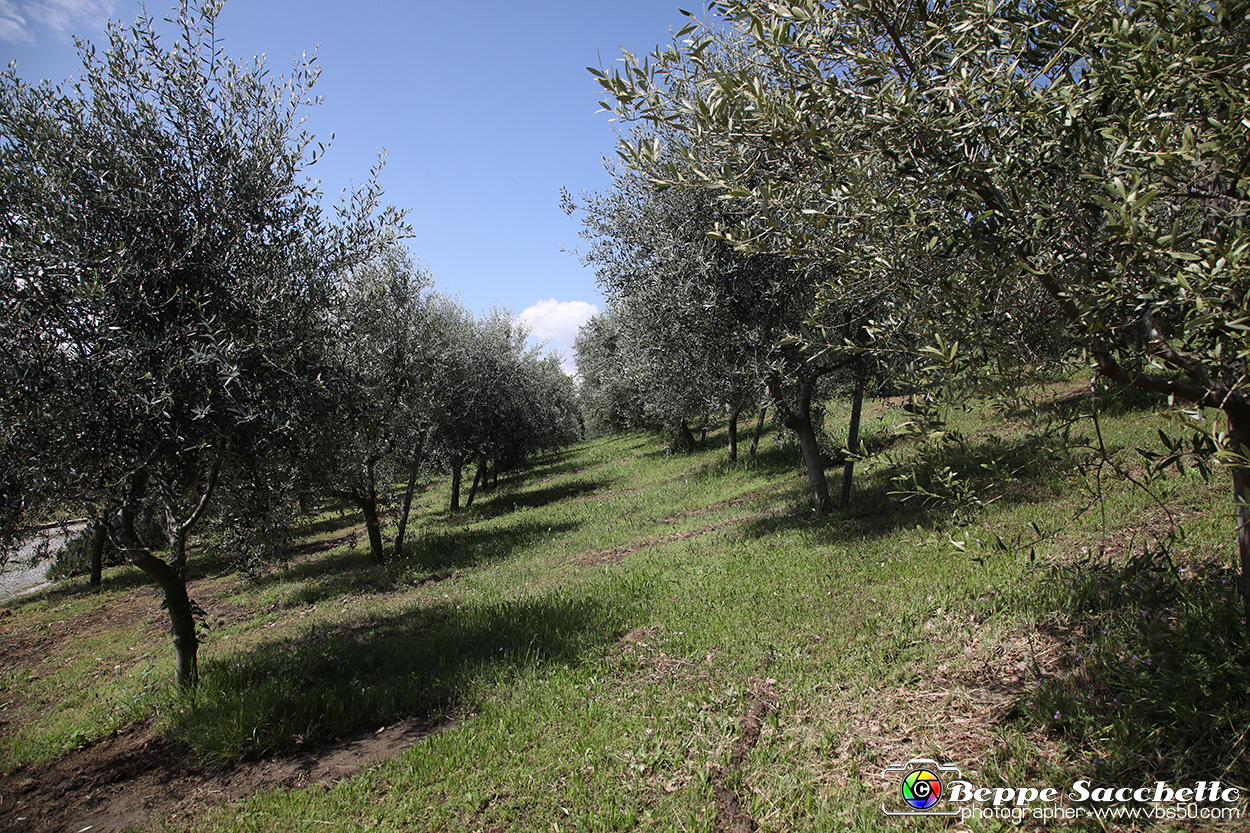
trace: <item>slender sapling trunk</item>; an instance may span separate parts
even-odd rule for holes
[[[848,456],[844,465],[841,497],[839,506],[842,510],[848,508],[851,493],[854,459],[859,450],[859,430],[865,382],[862,361],[857,368],[850,423],[847,442]]]
[[[759,443],[762,437],[766,419],[767,409],[767,404],[760,407],[753,439],[749,451],[751,457],[754,458],[757,452]]]
[[[90,571],[90,587],[101,587],[102,581],[103,553],[108,534],[108,528],[104,517],[93,519],[91,527],[93,537],[92,541]]]

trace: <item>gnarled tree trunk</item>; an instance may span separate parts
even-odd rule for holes
[[[824,467],[820,452],[815,426],[812,419],[811,408],[812,399],[815,393],[815,381],[810,379],[799,382],[795,407],[791,408],[781,397],[779,385],[775,383],[770,385],[775,404],[785,426],[797,435],[806,468],[814,509],[821,513],[829,513],[832,509]]]
[[[175,687],[181,691],[191,690],[198,682],[198,638],[195,630],[194,609],[188,594],[184,576],[165,561],[153,554],[141,541],[135,528],[135,519],[150,476],[141,470],[132,476],[128,498],[110,522],[116,540],[122,545],[130,561],[156,582],[164,594],[164,606],[169,614],[175,654]]]

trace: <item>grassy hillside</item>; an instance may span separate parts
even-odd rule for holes
[[[925,439],[895,437],[911,415],[889,401],[871,404],[863,427],[872,456],[858,466],[852,507],[826,518],[811,515],[796,452],[767,437],[758,459],[726,464],[723,430],[696,454],[671,455],[662,438],[633,434],[590,442],[538,461],[456,516],[447,515],[442,484],[427,489],[414,522],[419,534],[404,558],[381,569],[368,566],[359,517],[328,510],[299,531],[302,553],[288,566],[249,578],[209,559],[191,586],[211,625],[201,652],[202,687],[192,699],[170,700],[166,679],[172,661],[156,599],[135,574],[119,568],[97,594],[74,582],[7,605],[0,626],[4,665],[0,675],[0,765],[7,771],[40,764],[140,721],[226,770],[248,760],[301,753],[350,734],[414,716],[429,732],[407,751],[336,784],[264,791],[249,799],[171,816],[175,830],[535,830],[897,830],[904,824],[881,814],[899,788],[882,770],[918,757],[953,763],[978,785],[1066,785],[1078,778],[1131,786],[1210,779],[1250,785],[1248,652],[1235,591],[1227,474],[1216,469],[1210,485],[1191,467],[1137,487],[1151,476],[1140,448],[1164,453],[1158,430],[1176,434],[1180,416],[1132,402],[1107,402],[1096,430],[1078,390],[1025,408],[957,412]],[[1058,441],[1066,426],[1068,440],[1107,448],[1107,461]],[[829,430],[839,437],[841,409],[832,407]],[[995,829],[997,822],[973,820],[971,829]]]

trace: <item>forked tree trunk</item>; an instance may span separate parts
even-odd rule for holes
[[[365,520],[367,536],[370,550],[370,561],[378,566],[385,562],[385,554],[382,541],[380,516],[378,511],[376,494],[372,489],[366,490],[350,489],[352,490],[331,490],[330,494],[334,497],[346,500],[355,505],[362,513]]]
[[[385,562],[385,554],[382,541],[375,476],[375,466],[378,458],[370,457],[365,461],[365,481],[363,487],[355,487],[345,490],[331,490],[330,494],[335,497],[348,500],[359,508],[364,516],[370,548],[370,561],[378,566]]]
[[[848,456],[844,466],[841,496],[839,507],[845,510],[849,505],[851,492],[854,463],[854,456],[858,454],[859,448],[859,430],[865,382],[862,362],[856,369],[856,376],[852,408],[847,442]]]
[[[687,420],[684,416],[680,421],[677,430],[677,437],[675,442],[675,446],[677,450],[689,452],[694,450],[696,443],[693,433]]]
[[[478,464],[476,468],[475,476],[468,496],[466,502],[466,508],[471,507],[479,487],[483,479],[483,473],[486,466],[486,461],[484,456],[479,456]]]
[[[418,441],[410,467],[409,476],[402,505],[401,513],[398,520],[395,544],[395,555],[402,555],[406,527],[414,496],[416,483],[422,462],[424,442],[424,435]]]
[[[209,471],[204,490],[195,508],[184,518],[180,517],[179,506],[180,495],[174,481],[161,478],[156,479],[159,494],[164,510],[169,551],[169,565],[179,577],[185,580],[186,570],[186,546],[192,529],[203,514],[213,494],[223,458],[216,456]]]
[[[142,544],[135,529],[135,516],[147,486],[148,475],[142,471],[133,475],[128,498],[111,522],[115,536],[124,548],[129,559],[160,586],[164,594],[163,606],[169,613],[175,653],[175,687],[180,691],[188,691],[198,684],[198,638],[196,634],[193,607],[188,595],[184,577]]]
[[[818,513],[828,513],[832,509],[825,472],[814,425],[811,418],[811,402],[815,392],[814,380],[800,382],[796,407],[792,409],[779,397],[779,385],[770,386],[774,393],[774,400],[784,425],[797,435],[805,464],[814,508]]]

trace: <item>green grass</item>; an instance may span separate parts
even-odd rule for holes
[[[1096,464],[1094,426],[1078,400],[1005,412],[981,408],[946,414],[947,439],[895,440],[907,413],[874,402],[863,423],[875,454],[858,464],[851,509],[820,519],[808,510],[796,454],[769,441],[758,459],[727,464],[722,446],[684,456],[665,453],[666,439],[635,434],[603,439],[546,457],[452,517],[441,484],[422,492],[405,554],[382,568],[369,567],[362,543],[333,546],[251,581],[227,574],[204,576],[193,594],[228,612],[201,649],[202,688],[177,701],[153,686],[171,663],[160,634],[114,635],[39,664],[38,681],[6,670],[0,690],[20,692],[24,720],[3,730],[4,768],[44,759],[143,716],[220,764],[298,749],[411,715],[442,728],[406,752],[332,788],[266,793],[208,814],[196,830],[268,830],[327,822],[343,830],[722,830],[717,803],[732,794],[764,830],[898,830],[879,810],[896,785],[881,778],[884,768],[919,756],[954,762],[980,784],[1065,784],[1080,776],[1127,784],[1219,777],[1229,784],[1250,782],[1248,647],[1232,582],[1233,542],[1225,472],[1209,484],[1192,472],[1149,481],[1155,499]],[[1162,449],[1156,430],[1179,431],[1175,415],[1123,400],[1105,408],[1098,426],[1112,461],[1144,481],[1148,473],[1137,448]],[[17,605],[5,629],[51,627],[127,598],[127,586],[95,596],[74,583]],[[51,703],[94,679],[88,654],[123,670],[85,702]],[[354,515],[328,513],[301,533],[331,538],[360,524]],[[828,431],[838,438],[845,413],[830,407]],[[148,647],[146,660],[129,660],[132,637]]]

